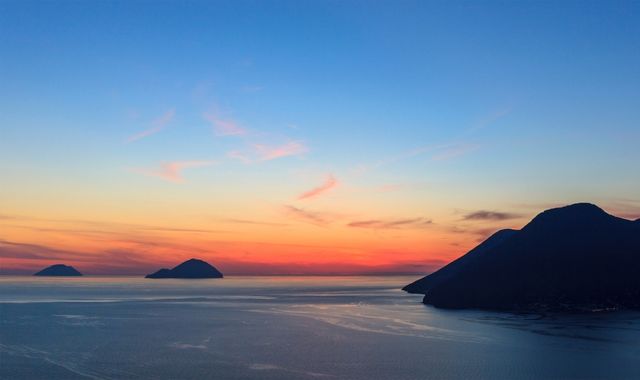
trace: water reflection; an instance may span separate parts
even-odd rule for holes
[[[329,377],[349,379],[495,378],[514,379],[545,378],[640,378],[640,323],[638,313],[616,313],[589,315],[541,315],[439,310],[420,304],[421,297],[400,292],[401,286],[412,281],[412,277],[236,277],[206,280],[153,280],[131,277],[87,277],[77,278],[0,277],[0,378],[159,378],[209,378],[213,372],[219,378],[291,379]]]

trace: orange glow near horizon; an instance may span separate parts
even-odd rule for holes
[[[186,7],[166,1],[149,13],[145,2],[84,2],[82,6],[52,2],[6,1],[1,4],[0,50],[0,273],[30,273],[54,263],[72,264],[86,274],[144,274],[194,257],[206,260],[227,274],[428,273],[461,256],[493,232],[505,228],[521,228],[536,214],[552,207],[582,202],[594,203],[613,214],[631,219],[640,217],[640,135],[637,91],[640,87],[637,13],[624,6],[580,8],[568,24],[564,4],[560,13],[530,3],[526,11],[510,5],[477,14],[477,7],[445,6],[445,2],[369,2],[364,10],[359,2],[255,2],[196,2]]]
[[[320,225],[288,219],[286,215],[277,221],[255,221],[229,218],[188,227],[178,226],[38,218],[8,216],[1,220],[4,234],[2,265],[2,272],[30,273],[41,267],[61,262],[71,265],[88,274],[142,274],[161,267],[171,267],[188,258],[197,257],[208,261],[227,274],[348,274],[383,273],[425,273],[441,266],[474,244],[477,237],[468,237],[465,244],[459,243],[461,234],[433,225],[410,225],[411,221],[394,221],[387,227],[381,224],[370,227],[355,227],[339,222]]]
[[[451,212],[444,207],[434,207],[428,219],[421,213],[402,212],[408,217],[377,217],[393,214],[379,202],[379,210],[366,209],[365,197],[360,196],[342,207],[329,207],[321,199],[315,203],[298,202],[284,205],[255,204],[252,218],[235,217],[221,206],[219,215],[210,215],[184,204],[182,209],[174,207],[158,216],[158,210],[149,211],[148,205],[131,204],[126,218],[116,218],[111,208],[98,213],[95,209],[91,216],[102,215],[100,220],[92,219],[77,208],[67,207],[63,213],[56,210],[61,204],[51,206],[53,216],[30,216],[16,212],[2,214],[0,221],[3,235],[0,240],[0,272],[7,274],[29,274],[51,264],[62,263],[72,265],[85,274],[145,274],[163,267],[172,267],[189,258],[198,258],[208,261],[226,274],[268,275],[279,274],[408,274],[429,273],[462,255],[492,233],[502,228],[521,228],[534,213],[503,213],[489,211]],[[350,194],[342,188],[331,192],[348,198]],[[396,210],[402,209],[402,204],[397,203]],[[341,212],[320,211],[331,209]]]

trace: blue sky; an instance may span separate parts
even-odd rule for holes
[[[546,205],[588,200],[631,216],[640,214],[640,93],[640,5],[636,2],[471,2],[393,1],[65,2],[1,2],[0,8],[0,201],[5,213],[117,220],[130,218],[122,213],[147,198],[170,208],[224,210],[225,215],[244,214],[249,207],[277,207],[293,194],[320,185],[331,175],[342,190],[313,205],[314,212],[334,213],[348,205],[363,215],[372,208],[387,216],[416,210],[452,224],[460,210],[484,209],[518,211],[527,216]],[[357,195],[361,190],[382,188],[395,190],[378,197]],[[145,220],[145,210],[136,210],[136,219]],[[84,216],[79,208],[101,210]],[[179,219],[187,220],[194,214],[185,212]],[[107,211],[122,204],[122,211]]]

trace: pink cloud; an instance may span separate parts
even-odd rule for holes
[[[184,182],[184,178],[182,176],[182,171],[185,169],[208,166],[214,165],[216,161],[206,161],[202,160],[198,161],[194,160],[195,161],[179,161],[165,162],[160,165],[160,169],[156,170],[140,169],[132,169],[133,172],[148,176],[157,177],[168,181],[177,183]]]
[[[339,182],[338,182],[333,175],[329,175],[323,184],[310,190],[303,193],[296,199],[300,200],[314,198],[329,191],[337,186],[338,186]]]
[[[290,141],[282,145],[276,146],[271,146],[260,144],[254,144],[254,149],[255,149],[260,161],[266,161],[288,156],[300,155],[308,152],[308,148],[302,142],[296,141]]]
[[[229,151],[226,155],[227,157],[241,161],[246,164],[272,160],[283,157],[299,155],[306,153],[309,149],[302,142],[296,141],[289,141],[289,142],[276,146],[263,144],[255,144],[251,145],[251,149],[243,150],[237,150]]]
[[[170,109],[159,117],[152,121],[152,127],[148,129],[133,135],[129,136],[125,141],[125,143],[130,143],[152,135],[157,133],[164,129],[173,119],[175,115],[175,109]]]
[[[246,135],[248,132],[235,121],[231,119],[224,119],[219,117],[213,113],[206,113],[202,116],[207,120],[213,125],[216,135],[221,136],[233,136]]]

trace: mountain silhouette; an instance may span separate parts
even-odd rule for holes
[[[187,279],[210,278],[221,278],[224,276],[216,268],[204,261],[197,259],[190,259],[171,269],[164,268],[144,277],[153,279],[164,278],[180,278]]]
[[[45,268],[38,272],[33,275],[36,276],[82,276],[82,274],[74,268],[72,266],[68,266],[63,264],[56,264]]]
[[[581,203],[542,212],[520,230],[500,230],[463,256],[435,272],[403,288],[407,292],[425,294],[423,302],[437,307],[524,310],[581,310],[635,308],[640,308],[640,223],[612,216],[593,204]]]

